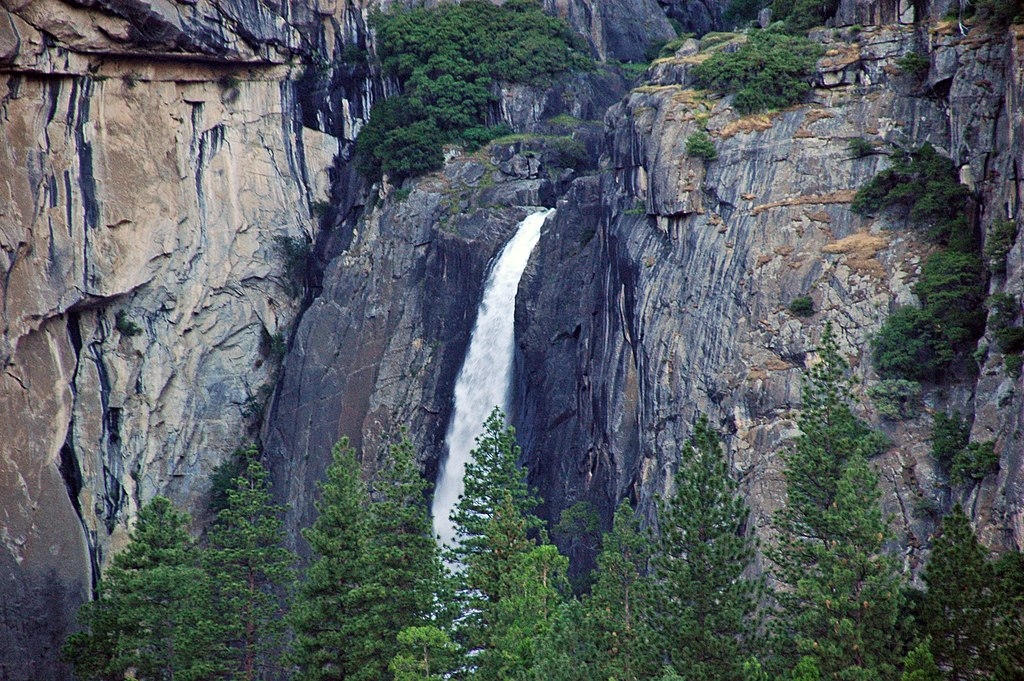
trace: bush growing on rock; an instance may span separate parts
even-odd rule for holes
[[[814,314],[815,310],[813,301],[810,296],[801,296],[792,300],[788,308],[791,313],[798,317],[808,317]]]
[[[987,268],[994,274],[1006,274],[1006,257],[1017,238],[1017,223],[1012,220],[996,220],[992,225],[989,231],[984,248],[984,254]]]
[[[961,184],[955,164],[926,142],[916,150],[895,155],[892,167],[879,173],[857,192],[850,208],[857,213],[867,214],[890,208],[902,210],[915,228],[923,228],[931,240],[945,247],[933,253],[925,262],[914,290],[921,303],[920,309],[902,308],[888,318],[873,342],[873,358],[879,373],[885,377],[915,380],[935,380],[983,334],[985,326],[984,309],[985,274],[977,239],[966,218],[970,199],[969,189]]]
[[[934,380],[954,359],[953,350],[943,337],[933,318],[922,310],[910,305],[898,309],[890,315],[871,343],[873,363],[881,376],[888,378],[902,378],[910,380]]]
[[[994,449],[994,441],[971,442],[954,455],[951,466],[951,480],[957,484],[980,480],[998,469],[999,458]]]
[[[851,205],[852,210],[860,214],[872,214],[891,207],[903,210],[915,226],[926,228],[930,238],[939,243],[947,244],[968,230],[962,217],[970,195],[968,189],[960,183],[956,166],[950,159],[942,155],[928,142],[915,150],[900,152],[893,157],[893,166],[880,172],[858,191]]]
[[[915,417],[919,410],[919,404],[921,393],[921,387],[918,382],[901,379],[883,381],[869,387],[867,392],[878,411],[883,417],[893,419],[906,419]]]
[[[735,94],[733,106],[741,115],[765,110],[782,108],[799,102],[810,89],[810,78],[822,48],[805,38],[790,36],[774,30],[761,30],[751,34],[748,41],[732,53],[718,52],[695,68],[693,72],[699,87]]]
[[[691,134],[688,138],[686,144],[686,151],[688,156],[700,158],[706,161],[711,161],[717,159],[717,152],[713,140],[707,132],[702,131],[698,131]]]

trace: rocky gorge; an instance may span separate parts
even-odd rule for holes
[[[367,184],[352,168],[352,145],[373,104],[394,90],[373,66],[369,12],[388,3],[317,0],[106,3],[40,0],[5,3],[0,25],[0,64],[8,83],[0,105],[3,334],[0,338],[0,541],[0,677],[63,678],[56,651],[100,571],[122,544],[139,505],[162,493],[191,511],[201,532],[210,472],[244,441],[260,439],[297,547],[333,442],[347,434],[360,451],[367,475],[399,428],[407,427],[429,477],[442,459],[456,373],[465,351],[488,262],[527,211],[556,206],[519,290],[513,414],[527,467],[552,519],[574,502],[590,501],[606,526],[617,501],[630,497],[646,514],[668,489],[678,454],[700,413],[721,431],[761,535],[784,497],[779,455],[794,435],[802,374],[829,319],[857,376],[864,417],[885,430],[893,445],[874,461],[908,572],[921,564],[939,516],[956,501],[964,502],[984,542],[996,551],[1024,547],[1020,377],[1009,376],[990,333],[979,344],[975,369],[923,388],[922,409],[910,419],[885,419],[865,395],[878,378],[870,362],[869,342],[894,307],[914,301],[913,285],[932,246],[888,214],[868,219],[849,210],[855,191],[890,162],[885,151],[929,142],[954,161],[974,198],[969,219],[986,236],[997,220],[1020,220],[1024,71],[1021,30],[963,32],[942,1],[843,0],[830,26],[811,34],[826,49],[805,105],[740,117],[727,98],[693,89],[692,67],[702,59],[699,40],[688,41],[631,85],[613,61],[642,61],[648,47],[674,37],[669,17],[698,32],[721,28],[722,3],[550,1],[545,8],[567,19],[602,64],[593,72],[566,76],[549,88],[503,85],[497,114],[521,135],[472,154],[451,150],[444,170],[399,186]],[[971,440],[994,441],[1000,467],[982,480],[952,486],[931,457],[931,413],[956,409],[972,416]],[[1020,294],[1024,254],[1014,244],[1004,273],[991,274],[988,292]],[[718,157],[709,161],[686,155],[686,140],[699,128],[710,132]],[[927,71],[909,74],[897,64],[908,52],[927,56]],[[794,317],[787,306],[802,295],[813,299],[814,316]],[[882,154],[851,155],[853,139],[866,140]],[[564,536],[563,549],[587,557]]]

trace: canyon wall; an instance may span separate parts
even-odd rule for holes
[[[265,3],[107,3],[9,2],[0,17],[0,65],[5,84],[0,102],[0,303],[0,497],[4,511],[0,544],[0,677],[11,679],[65,678],[57,652],[76,608],[90,593],[99,568],[125,543],[130,522],[140,504],[161,493],[193,512],[203,513],[208,472],[243,442],[253,439],[280,363],[280,349],[300,306],[301,281],[290,281],[281,243],[307,243],[316,228],[311,208],[330,199],[332,165],[346,141],[327,131],[306,126],[296,82],[313,41],[324,41],[324,26],[344,27],[347,11],[341,3],[281,5],[271,11]]]
[[[919,568],[937,520],[955,501],[965,502],[987,544],[999,550],[1024,546],[1020,379],[1007,373],[992,338],[981,339],[974,366],[941,385],[924,385],[923,409],[914,419],[890,420],[877,413],[865,391],[879,380],[870,362],[869,341],[894,308],[915,302],[912,287],[932,246],[895,214],[866,219],[849,210],[855,191],[889,163],[885,152],[859,157],[849,150],[850,140],[865,139],[881,152],[930,143],[952,158],[979,201],[961,208],[983,234],[998,220],[1019,219],[1021,147],[1019,86],[1024,66],[1019,30],[963,37],[954,22],[924,26],[884,26],[818,32],[827,54],[819,63],[818,85],[807,104],[775,113],[737,116],[726,99],[691,90],[689,71],[698,60],[696,40],[651,68],[647,81],[608,113],[608,172],[575,185],[544,238],[520,291],[519,331],[523,350],[520,403],[527,462],[552,515],[576,501],[588,501],[606,512],[621,498],[629,498],[649,517],[656,497],[669,491],[677,458],[698,414],[706,414],[724,435],[733,469],[743,481],[758,533],[770,533],[769,519],[785,498],[780,456],[794,436],[802,372],[815,361],[814,349],[826,321],[831,321],[854,374],[863,417],[890,436],[893,446],[873,463],[882,477],[884,510],[891,515],[908,568]],[[1000,469],[979,482],[951,486],[930,455],[932,414],[954,410],[973,415],[972,441],[994,440]],[[1020,245],[1010,252],[1007,273],[991,277],[990,292],[1021,293]],[[713,162],[686,156],[686,137],[706,126],[719,153]],[[910,51],[931,56],[927,75],[903,74],[896,61]],[[786,309],[794,297],[811,296],[816,313],[805,320]]]
[[[15,679],[66,678],[55,652],[104,564],[124,543],[136,509],[157,494],[168,495],[203,522],[209,472],[245,440],[262,440],[296,548],[333,441],[349,436],[370,475],[384,447],[407,427],[429,476],[442,458],[452,387],[466,346],[488,261],[531,207],[557,206],[522,283],[517,311],[518,374],[513,414],[531,476],[552,519],[574,501],[592,501],[606,524],[616,503],[629,497],[649,516],[655,498],[669,489],[677,457],[698,412],[719,426],[762,535],[783,497],[779,455],[794,434],[800,383],[826,319],[833,321],[863,396],[877,378],[868,360],[868,341],[894,307],[913,302],[912,286],[931,246],[890,216],[867,220],[849,211],[853,192],[889,161],[884,153],[853,159],[848,141],[865,138],[883,152],[928,141],[953,158],[978,201],[970,216],[982,234],[999,218],[1019,220],[1024,51],[1020,29],[962,34],[945,1],[841,0],[833,26],[814,35],[828,49],[807,105],[741,118],[726,99],[690,89],[697,42],[658,62],[632,90],[613,65],[562,78],[549,89],[503,85],[495,113],[526,135],[475,154],[451,152],[445,170],[399,187],[367,184],[351,167],[352,144],[372,104],[395,87],[374,70],[368,12],[392,4],[341,0],[146,2],[8,0],[0,16],[0,68],[7,82],[0,99],[0,296],[3,326],[0,340],[0,677]],[[924,410],[910,421],[884,420],[865,399],[862,415],[886,431],[894,445],[876,461],[908,569],[921,564],[938,517],[956,500],[965,501],[986,543],[999,549],[1024,545],[1020,379],[1007,376],[991,338],[984,338],[972,371],[943,386],[924,386]],[[635,60],[672,34],[665,14],[700,31],[720,27],[722,2],[548,0],[545,8],[566,18],[595,56],[611,61]],[[973,416],[972,440],[995,440],[1000,470],[976,484],[951,487],[930,456],[930,414],[952,408]],[[989,290],[1020,294],[1024,253],[1015,245]],[[709,163],[685,155],[686,138],[702,125],[712,134],[719,157]],[[913,79],[896,62],[911,51],[929,55],[928,73]],[[814,299],[816,315],[797,319],[786,306],[803,294]]]

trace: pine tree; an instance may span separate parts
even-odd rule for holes
[[[945,677],[954,681],[990,677],[995,670],[997,634],[997,611],[995,572],[984,548],[978,543],[968,518],[958,503],[943,520],[940,533],[934,541],[931,556],[923,576],[927,588],[922,607],[924,629],[931,638],[930,648],[936,662],[945,672]]]
[[[464,490],[451,516],[457,531],[458,545],[453,547],[451,559],[455,563],[468,564],[474,556],[488,550],[486,537],[488,524],[507,494],[531,530],[542,525],[533,513],[539,501],[527,486],[526,471],[517,465],[521,451],[516,441],[514,428],[506,423],[505,417],[496,407],[485,421],[483,432],[478,438],[465,469]]]
[[[342,681],[353,677],[360,669],[353,648],[357,628],[350,618],[351,592],[362,583],[364,566],[363,555],[368,541],[367,490],[359,475],[359,466],[354,450],[345,437],[333,447],[332,460],[319,487],[320,497],[314,504],[319,514],[315,522],[302,533],[312,549],[312,561],[299,588],[290,617],[295,636],[291,660],[298,670],[296,678],[302,681]]]
[[[901,681],[942,681],[943,678],[930,650],[930,639],[925,639],[912,649],[907,655],[904,661],[904,669]]]
[[[452,598],[458,614],[457,639],[473,659],[489,642],[489,627],[493,620],[495,606],[500,599],[503,575],[512,568],[516,557],[531,550],[535,544],[531,537],[540,527],[541,521],[532,513],[539,501],[528,489],[525,471],[518,466],[520,449],[516,442],[514,429],[506,424],[500,410],[495,409],[484,423],[484,428],[465,470],[465,489],[452,514],[458,544],[449,550],[448,559],[459,567],[453,576]]]
[[[226,667],[231,670],[229,678],[250,681],[261,678],[275,666],[274,657],[280,654],[283,644],[283,608],[279,598],[294,582],[293,567],[295,555],[283,547],[285,536],[281,519],[282,507],[272,504],[267,472],[259,461],[259,453],[254,445],[241,452],[241,472],[227,489],[225,502],[209,532],[207,548],[202,553],[202,563],[213,584],[213,601],[227,646]]]
[[[602,550],[597,559],[596,579],[589,596],[584,599],[581,632],[593,645],[592,659],[589,663],[589,678],[612,679],[623,681],[637,681],[654,677],[660,665],[652,640],[650,625],[652,590],[647,574],[651,555],[649,537],[640,530],[639,523],[630,504],[624,501],[615,512],[612,532],[605,535]]]
[[[762,588],[760,580],[743,578],[756,553],[753,541],[745,532],[749,511],[737,492],[737,483],[729,473],[718,437],[706,420],[701,418],[684,452],[675,481],[675,496],[658,506],[658,524],[660,533],[655,560],[659,601],[655,606],[654,621],[661,648],[675,670],[689,679],[708,680],[743,679],[743,664],[756,649],[757,610]]]
[[[778,580],[786,586],[777,594],[782,608],[773,626],[781,660],[793,662],[801,657],[811,660],[822,677],[840,679],[892,679],[902,653],[892,640],[902,601],[898,564],[883,553],[889,526],[880,513],[877,477],[867,465],[867,457],[878,452],[884,441],[856,418],[851,409],[851,394],[845,374],[847,365],[840,355],[830,326],[826,326],[819,349],[820,362],[808,372],[803,389],[803,410],[798,422],[802,434],[786,456],[787,505],[777,516],[780,542],[770,553]]]
[[[457,670],[461,656],[458,648],[445,631],[433,625],[407,627],[397,636],[398,650],[389,665],[389,669],[394,675],[395,681],[443,681]]]
[[[100,582],[97,599],[83,606],[78,616],[84,630],[70,637],[63,651],[81,679],[109,679],[131,677],[143,681],[181,679],[186,680],[211,678],[225,671],[217,664],[224,654],[218,643],[219,628],[215,623],[216,614],[210,606],[209,582],[197,563],[195,547],[187,532],[188,516],[176,510],[167,498],[157,497],[140,510],[127,547],[114,557],[112,564]]]
[[[437,544],[433,536],[426,497],[428,485],[417,467],[412,446],[404,434],[400,442],[389,449],[385,464],[372,484],[367,529],[368,541],[361,557],[362,582],[351,591],[349,605],[350,623],[357,630],[349,644],[351,652],[360,663],[349,677],[354,680],[378,681],[389,677],[388,667],[393,657],[397,638],[406,628],[428,625],[435,593],[441,577],[441,566]]]
[[[547,644],[554,637],[568,585],[567,575],[568,561],[552,544],[540,544],[526,550],[513,549],[508,559],[502,562],[502,570],[499,576],[498,599],[485,606],[487,644],[474,662],[478,665],[474,677],[483,681],[534,678],[536,669],[541,665]],[[515,510],[503,504],[497,511],[495,526],[502,525]],[[490,536],[500,537],[505,534],[496,526]]]
[[[1024,667],[1024,555],[1019,551],[1010,551],[1002,556],[995,564],[996,580],[996,600],[999,605],[999,617],[996,636],[998,645],[995,678],[1001,681],[1020,681]]]

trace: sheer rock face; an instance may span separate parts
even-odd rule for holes
[[[281,352],[300,307],[294,278],[280,241],[309,242],[322,206],[330,203],[314,256],[331,263],[313,289],[349,291],[352,267],[376,268],[385,254],[402,250],[386,241],[431,233],[435,247],[412,241],[382,287],[361,336],[370,342],[351,381],[302,369],[329,358],[295,350],[280,394],[287,394],[288,376],[301,375],[303,396],[321,379],[323,393],[352,394],[372,376],[383,385],[351,409],[326,401],[309,429],[323,462],[338,432],[352,433],[368,450],[399,422],[423,427],[435,462],[444,422],[425,410],[446,410],[443,387],[457,368],[485,262],[523,213],[521,206],[552,201],[551,187],[568,180],[539,178],[537,162],[515,154],[501,160],[509,172],[502,187],[480,187],[482,210],[466,218],[470,205],[448,205],[446,191],[434,194],[420,219],[403,209],[399,219],[434,221],[417,231],[394,225],[373,241],[366,226],[355,239],[350,226],[361,211],[365,187],[348,163],[353,139],[388,84],[354,53],[374,48],[366,23],[371,8],[403,4],[376,0],[189,0],[16,0],[0,10],[0,67],[6,86],[0,96],[0,310],[0,503],[0,648],[2,678],[67,678],[55,652],[104,563],[122,546],[137,508],[159,493],[202,516],[209,472],[241,443],[258,435],[263,405],[280,373]],[[653,0],[640,6],[624,1],[600,4],[611,23],[598,34],[578,23],[580,35],[601,37],[604,55],[633,54],[636,40],[661,39],[668,26]],[[548,109],[597,119],[623,88],[613,77],[598,88],[584,78],[547,102],[535,93],[508,94],[530,128]],[[309,315],[296,343],[348,351],[353,338]],[[423,285],[427,302],[416,308],[405,288],[405,278]],[[315,465],[296,490],[309,514]],[[432,292],[445,290],[450,314],[437,312]],[[404,381],[419,360],[426,387]],[[420,343],[425,339],[460,338],[448,347]],[[344,312],[358,317],[356,301],[345,301]]]
[[[289,508],[287,523],[300,550],[297,531],[315,518],[311,502],[328,461],[331,445],[345,435],[360,452],[364,472],[370,477],[403,427],[415,445],[427,475],[433,478],[444,453],[444,438],[451,412],[454,384],[470,339],[488,263],[527,214],[553,202],[560,183],[552,179],[544,163],[550,153],[543,142],[499,145],[490,152],[452,158],[443,172],[414,182],[405,198],[388,197],[364,214],[343,253],[328,264],[322,290],[303,315],[285,363],[264,431],[265,449],[274,465],[276,487]]]
[[[659,84],[638,88],[607,116],[611,168],[603,178],[577,183],[544,238],[521,290],[517,329],[523,351],[519,426],[526,439],[526,460],[552,515],[575,501],[588,500],[609,515],[614,502],[629,496],[649,515],[656,497],[668,490],[679,453],[699,412],[724,432],[733,466],[743,480],[759,534],[770,533],[769,516],[785,500],[779,454],[795,434],[802,370],[811,363],[823,323],[830,319],[857,378],[865,416],[892,437],[893,447],[875,462],[908,567],[918,567],[939,511],[962,499],[973,509],[983,536],[993,547],[1021,547],[1024,510],[1019,439],[1020,383],[1004,373],[998,352],[983,353],[980,378],[967,375],[944,389],[925,386],[925,408],[919,417],[898,423],[881,419],[865,396],[865,387],[878,380],[870,364],[869,340],[893,308],[915,302],[912,286],[931,247],[892,214],[871,220],[851,213],[849,206],[856,190],[888,163],[884,154],[852,159],[848,141],[862,137],[882,149],[929,142],[951,155],[980,198],[978,208],[964,207],[983,231],[997,218],[1017,215],[1021,164],[1019,84],[1024,67],[1016,35],[961,39],[953,33],[933,33],[932,70],[918,82],[892,68],[893,59],[917,46],[914,32],[885,28],[865,31],[854,46],[827,35],[822,79],[831,85],[814,90],[813,103],[774,114],[737,117],[726,99],[710,99],[686,88],[687,58],[674,69],[661,65]],[[949,488],[930,455],[931,412],[946,409],[975,414],[972,440],[995,440],[1001,468],[979,484]],[[719,159],[708,163],[685,155],[686,138],[704,124],[714,139]],[[1006,278],[994,277],[991,289],[1020,293],[1020,246],[1014,246]],[[816,312],[810,319],[796,318],[786,307],[795,297],[811,296]]]
[[[68,678],[57,652],[78,604],[89,594],[98,570],[126,540],[129,524],[139,505],[163,493],[190,510],[203,512],[208,472],[254,432],[279,367],[271,338],[287,332],[299,309],[277,240],[309,240],[314,227],[309,205],[330,197],[328,172],[343,141],[305,126],[290,62],[301,47],[307,19],[343,26],[342,9],[301,5],[270,10],[265,3],[13,2],[0,16],[0,66],[6,84],[0,103],[0,311],[0,505],[4,510],[0,536],[0,678]]]
[[[335,439],[347,434],[360,446],[368,475],[385,446],[406,425],[431,475],[442,455],[452,388],[469,336],[487,263],[531,206],[558,204],[521,288],[516,322],[520,357],[514,413],[528,465],[553,517],[574,500],[592,500],[607,520],[619,499],[631,496],[647,513],[669,480],[696,413],[706,412],[722,430],[762,532],[783,494],[778,455],[795,432],[801,370],[809,362],[824,319],[832,319],[863,387],[876,380],[866,354],[869,338],[896,305],[907,304],[929,246],[888,217],[869,221],[848,211],[853,191],[887,163],[884,155],[850,159],[849,139],[917,145],[927,140],[952,156],[980,198],[974,218],[984,232],[997,217],[1017,217],[1024,122],[1022,36],[960,37],[954,24],[928,32],[870,26],[944,15],[944,1],[842,0],[836,26],[867,25],[856,43],[849,28],[819,36],[829,44],[812,105],[739,120],[725,99],[707,99],[687,89],[687,57],[659,63],[651,81],[608,112],[604,172],[580,178],[556,164],[557,150],[508,145],[486,155],[454,157],[444,172],[415,183],[407,197],[364,206],[365,188],[347,162],[358,127],[387,85],[365,65],[345,62],[346,46],[370,47],[365,20],[373,0],[18,1],[0,13],[0,67],[7,85],[0,97],[0,503],[0,678],[67,678],[54,653],[103,563],[122,545],[137,507],[160,493],[201,514],[208,473],[242,441],[261,433],[293,534],[312,519],[314,490]],[[925,393],[926,413],[905,423],[881,422],[869,406],[864,415],[887,429],[895,447],[877,461],[909,565],[917,565],[939,509],[964,499],[990,546],[1024,545],[1020,381],[1005,376],[1002,354],[980,352],[980,376]],[[657,2],[549,0],[600,55],[621,60],[640,58],[648,44],[671,37]],[[949,490],[929,456],[930,411],[956,408],[974,415],[973,440],[995,439],[1001,470],[978,484]],[[614,76],[592,75],[546,93],[507,87],[500,114],[524,129],[546,132],[545,119],[563,112],[589,120],[622,92]],[[283,361],[279,350],[300,308],[278,239],[307,240],[315,233],[313,210],[331,200],[313,257],[325,263]],[[711,163],[685,157],[685,142],[705,117],[720,157]],[[1016,245],[991,290],[1021,293],[1024,252]],[[917,81],[899,73],[893,59],[911,50],[931,55],[930,71]],[[793,317],[785,307],[806,293],[819,311],[807,321]],[[575,140],[597,155],[592,125]],[[260,432],[260,411],[272,385],[277,389]]]
[[[675,32],[656,0],[630,0],[609,2],[601,0],[543,0],[543,6],[549,13],[559,16],[572,26],[591,48],[593,53],[599,60],[644,61],[647,50],[653,45],[659,45],[675,37]]]

